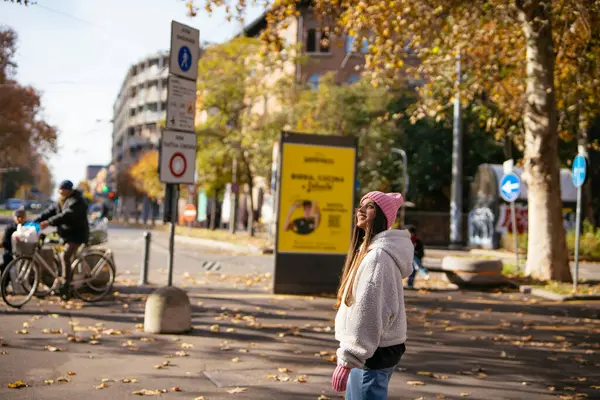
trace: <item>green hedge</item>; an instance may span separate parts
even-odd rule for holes
[[[580,237],[580,260],[600,261],[600,228],[594,230],[593,226],[586,221],[584,221],[582,233]],[[569,231],[566,236],[567,244],[571,258],[574,258],[575,238],[575,231]],[[502,247],[507,250],[514,251],[513,235],[509,233],[505,233],[502,238]],[[518,238],[518,243],[519,251],[523,253],[527,253],[527,248],[528,234],[521,234]]]

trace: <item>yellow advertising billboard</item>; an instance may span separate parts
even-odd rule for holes
[[[346,253],[350,244],[353,212],[356,151],[354,147],[334,147],[318,145],[293,143],[284,143],[282,149],[278,219],[277,252],[282,253],[340,254]]]

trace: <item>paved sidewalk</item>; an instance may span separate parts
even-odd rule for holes
[[[224,279],[217,274],[208,274],[208,285],[191,285],[189,289],[193,308],[193,331],[186,335],[150,335],[142,332],[144,302],[149,289],[121,286],[114,301],[91,305],[76,302],[35,301],[20,310],[7,310],[0,305],[0,334],[3,338],[0,377],[0,399],[121,399],[135,397],[132,393],[143,389],[168,390],[161,397],[193,399],[310,399],[342,398],[330,389],[330,375],[334,368],[333,299],[316,297],[274,296],[257,284],[251,292],[228,288],[224,282],[219,289],[210,289]],[[551,399],[583,393],[590,398],[600,398],[600,364],[600,303],[559,304],[541,301],[515,293],[476,293],[425,290],[406,292],[409,332],[408,349],[391,381],[389,399],[460,399]],[[8,390],[7,384],[23,380],[30,387]]]

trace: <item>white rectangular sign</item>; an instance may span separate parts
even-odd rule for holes
[[[199,30],[193,28],[174,21],[172,21],[171,32],[171,38],[170,59],[169,72],[178,76],[196,81],[198,72],[198,61],[200,49],[199,44]]]
[[[162,132],[160,152],[160,182],[167,183],[194,184],[195,180],[196,148],[197,142],[197,136],[193,133],[180,132],[168,130]]]
[[[168,80],[167,113],[167,117],[166,128],[191,132],[195,132],[196,92],[196,81],[192,81],[184,79],[171,75]]]

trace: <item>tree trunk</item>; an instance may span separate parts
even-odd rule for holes
[[[526,273],[535,278],[545,280],[551,279],[566,282],[571,280],[571,276],[563,222],[558,152],[557,113],[554,84],[554,57],[550,11],[550,2],[529,0],[516,1],[519,7],[519,16],[526,39],[527,74],[526,103],[524,118],[526,146],[525,151],[525,169],[524,178],[528,185],[529,225],[528,256]]]
[[[214,231],[215,229],[216,231],[216,219],[217,207],[218,195],[218,191],[215,190],[215,193],[212,199],[211,204],[211,212],[210,214],[211,216],[209,229]]]
[[[248,219],[247,224],[248,222],[247,231],[250,236],[255,236],[254,223],[255,218],[254,207],[253,190],[254,188],[252,171],[251,171],[248,159],[245,153],[246,152],[242,152],[242,158],[245,168],[246,175],[248,183],[249,193],[249,200]]]

